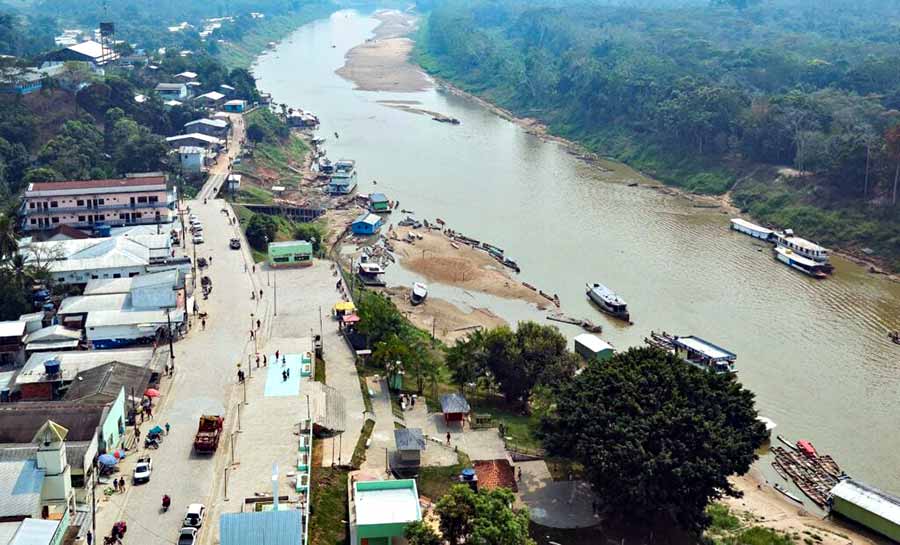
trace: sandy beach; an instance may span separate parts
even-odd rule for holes
[[[338,75],[353,82],[356,90],[372,91],[415,92],[433,88],[432,80],[416,66],[408,61],[409,55],[413,47],[413,41],[406,36],[415,30],[416,17],[407,13],[394,10],[381,10],[373,16],[382,22],[374,31],[375,37],[347,52],[345,65],[336,71]]]

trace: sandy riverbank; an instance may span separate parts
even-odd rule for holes
[[[515,279],[515,273],[503,266],[485,252],[460,243],[454,243],[445,235],[439,231],[416,230],[406,227],[395,227],[393,232],[399,240],[391,240],[396,250],[395,254],[404,268],[420,274],[428,281],[458,287],[465,290],[478,291],[508,299],[519,299],[532,304],[543,310],[554,306],[551,302],[523,285],[521,280]],[[410,231],[423,238],[410,243],[403,240]]]
[[[355,89],[368,91],[417,92],[432,88],[433,84],[429,76],[408,60],[413,47],[413,41],[407,36],[416,29],[416,17],[408,13],[392,10],[383,10],[375,13],[374,17],[382,22],[374,31],[375,37],[353,48],[347,53],[345,65],[335,72],[340,76],[351,81],[356,85]]]
[[[830,518],[823,519],[806,511],[802,506],[790,501],[769,485],[755,467],[746,475],[732,478],[731,481],[737,489],[743,493],[743,498],[729,498],[722,500],[737,515],[743,514],[745,519],[755,524],[793,535],[808,537],[810,533],[819,536],[821,541],[813,539],[817,545],[874,545],[882,543],[881,539],[864,535],[857,530]]]

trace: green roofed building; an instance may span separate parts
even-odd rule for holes
[[[412,478],[403,480],[371,481],[354,482],[353,487],[353,495],[351,519],[351,531],[352,545],[392,545],[394,538],[403,538],[407,524],[422,520],[416,483]]]
[[[311,242],[300,240],[295,241],[289,241],[269,243],[268,248],[268,262],[271,267],[300,267],[311,266],[313,263],[313,246]]]

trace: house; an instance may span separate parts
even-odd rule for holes
[[[121,350],[45,352],[32,354],[8,387],[14,391],[12,397],[27,401],[57,401],[62,399],[68,389],[79,374],[112,362],[117,362],[147,369],[151,372],[151,382],[155,382],[158,375],[167,363],[168,350],[155,351],[151,348],[131,348]],[[0,408],[6,406],[0,403]]]
[[[221,139],[225,139],[229,131],[229,124],[226,120],[220,119],[214,119],[204,118],[185,123],[184,128],[186,133],[197,133]]]
[[[446,394],[441,396],[440,401],[443,416],[446,424],[457,423],[462,427],[470,412],[470,407],[467,401],[462,395],[456,393]]]
[[[119,59],[119,54],[111,48],[105,47],[100,43],[92,40],[88,40],[50,53],[45,57],[46,61],[56,63],[63,63],[72,61],[81,62],[87,62],[97,67],[101,67]]]
[[[179,160],[183,174],[194,175],[202,173],[206,165],[207,152],[203,147],[193,146],[180,146],[178,149]]]
[[[853,479],[845,479],[838,482],[830,491],[831,511],[856,522],[895,541],[900,543],[900,497],[892,495]]]
[[[190,71],[185,71],[175,75],[173,78],[181,82],[189,82],[194,81],[198,78],[198,74]]]
[[[176,189],[168,184],[165,176],[146,176],[117,179],[31,183],[26,190],[20,210],[22,217],[22,229],[26,231],[45,230],[65,225],[77,228],[91,228],[99,224],[118,226],[154,223],[170,223],[175,219]]]
[[[399,468],[418,468],[421,464],[421,452],[426,449],[426,441],[421,428],[394,429],[395,446],[397,453],[393,466]]]
[[[268,261],[269,265],[276,268],[291,267],[305,267],[313,265],[313,246],[311,242],[300,240],[293,241],[275,242],[268,244]]]
[[[155,90],[163,100],[185,100],[189,97],[188,87],[183,83],[159,83],[155,88]]]
[[[179,148],[183,146],[200,147],[208,150],[217,152],[224,145],[224,141],[218,138],[199,133],[184,134],[166,138],[166,140],[172,147]]]
[[[374,213],[389,213],[391,210],[391,206],[387,197],[382,193],[372,193],[369,197],[370,211]]]
[[[407,525],[422,520],[418,494],[415,480],[412,479],[373,481],[358,481],[353,483],[351,494],[351,545],[381,544],[391,545],[395,538],[402,539]]]
[[[224,101],[225,97],[223,94],[215,91],[211,91],[197,96],[194,100],[198,105],[212,108],[216,108]]]
[[[24,360],[25,334],[26,322],[22,321],[6,321],[0,323],[0,363],[5,364],[21,364]]]
[[[374,214],[368,213],[363,213],[355,219],[351,225],[351,229],[354,234],[361,235],[372,235],[378,232],[383,223],[383,219]]]
[[[273,510],[253,512],[225,513],[220,516],[219,525],[220,545],[297,545],[303,542],[304,533],[303,528],[304,512],[298,509],[288,509],[286,510]]]
[[[247,104],[245,100],[230,100],[225,102],[223,106],[223,111],[231,113],[243,113],[246,109]]]
[[[29,334],[25,339],[25,350],[28,355],[37,352],[72,350],[80,349],[82,335],[81,331],[69,329],[61,325],[52,325]]]
[[[601,362],[610,359],[614,353],[613,347],[605,341],[594,335],[587,333],[578,335],[574,339],[574,351],[583,357],[586,361],[597,361]]]

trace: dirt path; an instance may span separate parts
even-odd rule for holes
[[[345,65],[336,71],[338,75],[353,82],[356,90],[373,91],[416,92],[430,89],[433,85],[432,80],[416,66],[408,61],[414,42],[406,36],[416,29],[416,17],[407,13],[394,10],[382,10],[373,15],[382,22],[375,30],[375,37],[347,52]]]

